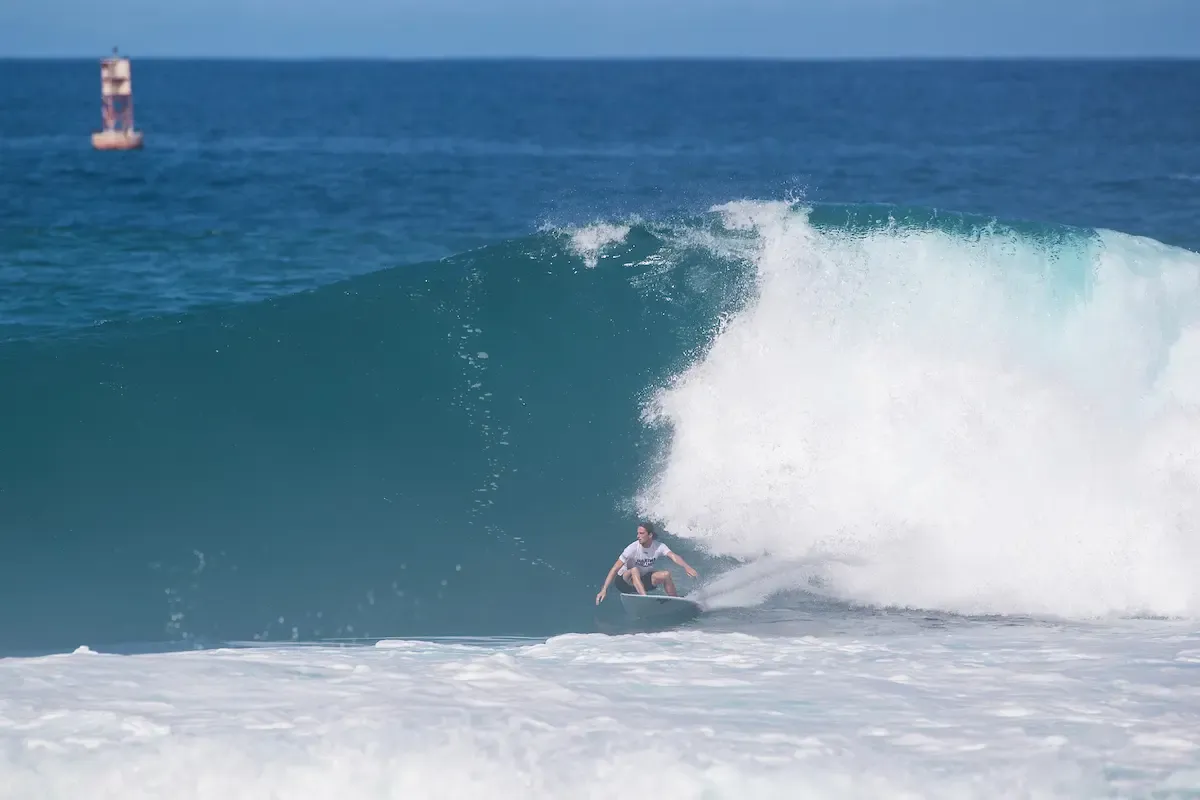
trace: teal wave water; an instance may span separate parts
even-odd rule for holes
[[[750,592],[798,588],[845,603],[974,613],[1190,615],[1200,608],[1191,582],[1200,554],[1188,510],[1195,501],[1196,315],[1200,256],[1123,234],[888,207],[735,202],[670,224],[621,219],[505,240],[433,262],[382,270],[287,296],[116,323],[0,345],[0,426],[0,527],[9,550],[0,565],[0,626],[11,649],[58,649],[88,644],[437,635],[536,635],[596,629],[593,595],[640,515],[663,521],[669,540],[699,566],[715,605],[738,605],[734,563],[780,564]]]
[[[0,350],[0,384],[23,388],[4,395],[0,475],[5,537],[13,546],[3,568],[4,626],[12,642],[52,648],[74,640],[151,641],[165,637],[242,638],[338,635],[544,633],[579,627],[591,618],[586,600],[626,523],[622,507],[642,476],[638,398],[704,341],[722,302],[711,294],[715,284],[738,277],[701,253],[666,271],[655,260],[665,241],[641,228],[618,246],[626,265],[589,269],[564,237],[552,233],[490,246],[446,261],[385,271],[279,299],[95,328],[78,337],[9,343]]]

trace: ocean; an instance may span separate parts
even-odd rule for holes
[[[605,61],[260,62],[139,60],[133,53],[135,111],[144,151],[93,152],[88,135],[100,125],[97,60],[0,62],[0,798],[600,798],[631,791],[680,798],[1200,797],[1200,116],[1200,63],[1184,61]],[[645,519],[700,575],[663,563],[705,613],[680,626],[643,630],[625,619],[615,591],[595,602],[607,572]]]

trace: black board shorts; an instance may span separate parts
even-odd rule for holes
[[[630,594],[637,594],[638,592],[636,587],[622,575],[617,575],[615,581],[620,592]],[[647,593],[651,592],[655,588],[651,581],[652,572],[642,574],[642,581],[643,587]]]

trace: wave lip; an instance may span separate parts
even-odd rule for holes
[[[1109,231],[1019,230],[986,222],[889,219],[875,226],[832,223],[830,209],[802,209],[782,204],[735,203],[715,210],[732,236],[752,235],[755,291],[743,308],[730,316],[703,356],[678,373],[645,407],[646,423],[663,426],[670,437],[658,469],[638,496],[639,509],[713,553],[740,558],[828,559],[819,575],[830,592],[850,601],[971,613],[1196,616],[1200,611],[1194,576],[1200,566],[1200,466],[1200,324],[1200,255]]]

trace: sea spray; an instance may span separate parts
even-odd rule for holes
[[[665,521],[667,529],[717,554],[742,558],[835,556],[820,572],[837,594],[850,601],[982,613],[1191,615],[1200,611],[1194,580],[1200,519],[1191,513],[1200,494],[1195,458],[1200,451],[1195,387],[1200,256],[1107,231],[1050,244],[1006,228],[978,228],[970,235],[938,228],[887,225],[868,231],[814,226],[808,211],[780,204],[737,203],[718,209],[732,233],[754,232],[755,293],[748,305],[729,320],[704,355],[667,383],[646,407],[646,421],[669,429],[667,451],[639,497],[640,511]]]

